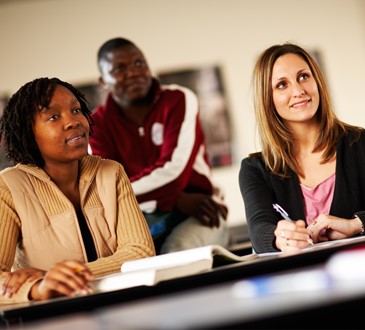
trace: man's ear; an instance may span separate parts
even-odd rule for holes
[[[105,102],[107,96],[109,92],[109,88],[107,84],[106,85],[104,79],[100,76],[98,80],[99,86],[100,98],[102,101],[102,103]]]
[[[101,75],[98,80],[100,87],[103,87],[101,88],[106,89],[106,86],[104,81]]]
[[[110,90],[110,86],[107,84],[105,82],[102,76],[100,76],[99,79],[99,85],[101,89],[104,93],[108,93]]]

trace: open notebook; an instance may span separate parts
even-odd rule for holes
[[[217,264],[221,265],[231,263],[247,261],[259,258],[259,256],[254,254],[239,256],[218,245],[211,245],[207,246],[201,247],[155,256],[126,262],[121,266],[121,273],[105,276],[95,280],[91,284],[95,292],[103,292],[124,289],[144,285],[151,286],[163,281],[191,275],[211,270]]]

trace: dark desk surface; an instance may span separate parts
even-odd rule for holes
[[[0,310],[0,314],[2,318],[2,326],[8,328],[20,322],[25,323],[46,318],[50,318],[62,315],[83,312],[95,312],[101,308],[109,307],[112,309],[115,304],[117,308],[131,306],[139,303],[146,299],[164,299],[164,296],[170,296],[177,293],[180,297],[195,290],[204,290],[207,292],[219,292],[217,285],[223,285],[232,286],[234,282],[259,275],[272,274],[278,273],[284,271],[294,271],[306,266],[315,267],[327,261],[330,256],[339,251],[349,247],[362,246],[365,242],[365,237],[358,240],[348,242],[347,244],[330,246],[326,248],[316,249],[310,250],[293,255],[280,255],[266,259],[228,265],[216,268],[208,272],[174,280],[159,283],[158,285],[150,287],[139,287],[97,294],[92,294],[87,296],[74,298],[60,298],[45,302],[32,303],[28,305],[9,309],[3,308]],[[93,318],[94,313],[88,315]],[[214,313],[211,309],[208,313]],[[226,286],[223,290],[227,290]]]
[[[343,279],[335,276],[329,270],[326,263],[259,276],[241,280],[237,280],[172,294],[135,301],[119,306],[115,306],[98,310],[95,316],[98,324],[103,324],[104,329],[186,329],[250,329],[254,328],[275,329],[317,329],[321,328],[334,329],[341,328],[345,329],[364,328],[363,314],[359,311],[365,302],[365,274],[364,267],[355,260],[352,266],[352,278]],[[365,249],[361,254],[365,262]]]

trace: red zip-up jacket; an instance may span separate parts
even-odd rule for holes
[[[120,162],[124,167],[142,210],[150,212],[155,210],[166,211],[172,211],[181,192],[199,192],[212,194],[213,188],[211,180],[211,171],[207,156],[203,133],[199,119],[199,109],[197,96],[189,89],[176,85],[162,85],[155,79],[152,87],[152,91],[154,96],[151,110],[146,117],[142,127],[124,116],[119,107],[109,94],[106,103],[96,108],[93,115],[95,123],[90,141],[90,147],[93,154]]]

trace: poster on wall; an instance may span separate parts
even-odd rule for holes
[[[98,83],[86,83],[82,84],[75,84],[75,87],[82,93],[83,93],[87,100],[89,104],[90,110],[93,111],[98,105],[103,104],[106,97],[106,95],[103,89],[102,89]]]
[[[229,114],[223,81],[220,67],[214,65],[205,67],[174,71],[162,72],[158,73],[158,77],[163,84],[178,84],[189,88],[197,94],[200,106],[200,116],[203,130],[204,130],[208,156],[212,167],[218,167],[232,165],[231,140]]]

